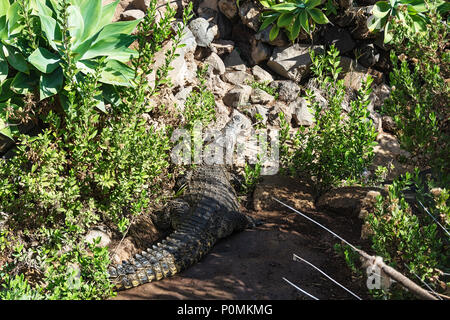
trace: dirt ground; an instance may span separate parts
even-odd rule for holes
[[[285,207],[271,200],[269,194],[294,207],[328,227],[352,244],[361,245],[360,235],[361,223],[353,214],[321,212],[316,210],[307,186],[293,179],[276,177],[267,177],[254,193],[255,198],[247,213],[263,221],[263,225],[232,235],[216,244],[212,251],[198,263],[176,276],[144,285],[119,293],[115,299],[133,300],[138,299],[247,299],[251,300],[274,299],[310,299],[282,279],[285,278],[320,299],[356,299],[351,295],[306,264],[293,260],[293,254],[300,256],[316,266],[364,299],[368,298],[365,277],[353,276],[344,259],[336,254],[333,245],[339,241],[327,232]]]

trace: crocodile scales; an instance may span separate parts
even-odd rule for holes
[[[229,174],[223,165],[213,165],[209,166],[203,165],[193,171],[187,183],[186,193],[183,197],[184,202],[179,202],[172,215],[175,231],[164,240],[121,264],[109,269],[110,278],[117,290],[122,290],[171,276],[184,270],[198,261],[207,253],[218,240],[227,236],[235,231],[239,231],[253,225],[253,220],[239,211],[239,206],[235,192],[229,180]]]

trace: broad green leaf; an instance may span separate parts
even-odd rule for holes
[[[271,29],[269,35],[269,39],[270,41],[274,41],[277,37],[279,33],[279,27],[275,24],[274,24]]]
[[[77,6],[72,5],[67,8],[68,20],[68,26],[70,34],[71,35],[73,39],[72,40],[74,44],[74,46],[79,43],[81,42],[84,30],[84,22],[80,10]]]
[[[123,86],[130,86],[131,84],[130,80],[133,79],[135,74],[133,69],[132,69],[125,64],[115,60],[111,60],[107,62],[105,67],[100,74],[100,82],[108,84]]]
[[[0,91],[1,93],[0,97],[0,101],[6,101],[16,95],[11,89],[12,78],[8,78],[10,79],[6,79],[2,84],[1,82],[1,87]]]
[[[56,24],[56,20],[49,16],[40,13],[39,16],[41,23],[41,27],[46,36],[46,38],[50,45],[54,50],[58,51],[55,41],[57,42],[62,40],[62,36],[61,31],[57,23]],[[41,1],[37,1],[38,4]]]
[[[24,57],[23,56],[18,50],[13,47],[9,46],[3,46],[3,52],[2,52],[4,56],[8,61],[8,62],[13,68],[17,70],[25,73],[29,73],[29,69],[28,64]]]
[[[269,5],[268,1],[263,1],[265,0],[261,1],[260,0],[261,5],[262,5],[267,8],[270,8],[270,3]]]
[[[35,67],[40,71],[44,73],[50,73],[54,71],[58,67],[61,60],[57,54],[51,52],[44,48],[39,47],[29,56],[28,61]]]
[[[391,31],[390,28],[390,24],[389,20],[386,24],[384,32],[384,43],[388,43],[392,40],[393,36]]]
[[[99,30],[109,23],[111,23],[113,17],[117,6],[120,0],[116,0],[116,1],[102,7],[100,17],[97,28]]]
[[[49,74],[41,74],[40,81],[40,100],[42,100],[49,97],[55,95],[62,88],[63,80],[63,75],[62,68],[60,67],[56,69],[56,70]]]
[[[79,5],[81,14],[83,18],[84,24],[84,30],[81,41],[85,40],[95,34],[98,30],[98,24],[102,16],[102,0],[91,0],[87,1],[84,1]]]
[[[382,18],[389,14],[391,7],[387,2],[383,1],[378,1],[374,6],[372,10],[372,14],[376,17],[378,18]]]
[[[282,4],[278,4],[273,6],[272,5],[270,9],[278,12],[289,12],[293,11],[297,8],[296,4],[292,3],[280,3]]]
[[[282,13],[279,17],[277,23],[277,24],[280,28],[282,27],[286,27],[290,25],[295,17],[295,15],[291,12],[287,13]]]
[[[120,105],[121,101],[120,95],[117,89],[117,87],[109,84],[103,84],[101,88],[101,90],[103,93],[103,97],[105,101],[111,103],[111,104],[116,106]]]
[[[106,113],[106,110],[104,102],[101,95],[100,95],[98,96],[97,96],[93,98],[96,102],[96,103],[95,107],[104,113]]]
[[[426,22],[423,18],[418,15],[413,15],[415,16],[411,16],[413,23],[414,32],[418,32],[425,31],[427,23]]]
[[[310,32],[309,22],[309,18],[307,13],[305,10],[301,12],[299,16],[299,22],[304,30],[308,33]]]
[[[0,16],[6,15],[10,6],[9,0],[0,0]]]
[[[325,24],[329,22],[328,18],[318,9],[317,8],[314,8],[310,9],[306,9],[308,13],[316,23],[321,24]]]
[[[7,78],[8,74],[8,70],[9,70],[7,61],[0,55],[0,83],[1,83]]]
[[[292,27],[291,33],[291,37],[292,39],[296,39],[298,37],[301,30],[301,12],[296,18]]]
[[[96,42],[100,41],[107,38],[112,38],[112,36],[121,34],[125,34],[130,35],[142,19],[138,19],[140,20],[128,21],[122,21],[111,23],[107,25],[105,25],[101,31],[99,33],[98,37],[96,38]]]
[[[10,126],[6,123],[4,119],[0,116],[0,135],[1,135],[8,138],[12,140],[14,140],[13,135],[13,131],[12,131]]]
[[[262,24],[259,30],[260,31],[264,30],[265,29],[276,20],[279,16],[279,14],[278,13],[264,19]]]
[[[89,48],[89,50],[84,53],[81,59],[84,60],[90,59],[101,56],[110,56],[116,54],[120,54],[126,51],[131,44],[135,39],[136,37],[124,34],[120,34],[102,40],[97,42]]]
[[[397,4],[398,0],[389,0],[389,3],[392,8],[395,8]]]
[[[439,5],[438,4],[437,11],[442,15],[443,15],[449,12],[450,10],[450,4],[449,2],[445,2],[443,3]]]
[[[8,33],[7,22],[6,15],[0,17],[0,40],[7,40],[9,36],[8,37]]]
[[[320,5],[322,1],[320,0],[310,0],[306,2],[306,7],[310,9],[313,8],[314,8],[319,5]]]
[[[367,22],[368,30],[372,32],[376,30],[381,30],[384,26],[388,18],[388,16],[386,16],[380,19],[372,15],[368,18]]]
[[[8,22],[8,31],[9,35],[12,35],[16,33],[20,30],[22,26],[18,23],[20,17],[19,12],[20,8],[20,4],[19,2],[15,2],[10,6],[7,14]]]
[[[37,83],[38,78],[36,74],[32,74],[28,75],[24,73],[20,72],[18,72],[14,78],[11,84],[11,90],[19,94],[23,94],[23,95],[33,90]]]

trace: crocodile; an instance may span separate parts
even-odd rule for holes
[[[230,180],[230,174],[223,163],[222,165],[201,165],[194,169],[186,179],[185,191],[182,197],[171,203],[168,207],[168,218],[174,230],[170,235],[160,242],[128,260],[108,269],[110,280],[115,286],[116,290],[123,290],[168,277],[179,273],[195,263],[207,254],[217,241],[237,231],[241,231],[249,227],[255,226],[255,221],[250,217],[240,212],[237,196]],[[226,130],[236,128],[236,118],[233,123],[229,124]]]

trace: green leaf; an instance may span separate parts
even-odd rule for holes
[[[60,67],[56,69],[56,70],[49,74],[41,74],[40,81],[40,100],[42,100],[49,97],[55,95],[62,88],[63,80],[63,72],[61,67]]]
[[[116,0],[116,1],[102,7],[101,12],[100,19],[98,23],[97,30],[99,30],[111,22],[115,12],[117,6],[120,0]]]
[[[2,52],[4,56],[8,61],[8,62],[13,68],[17,70],[25,73],[29,73],[29,68],[27,62],[21,53],[16,49],[14,47],[3,45],[4,46],[0,46],[0,48],[3,47],[3,52]]]
[[[81,42],[84,30],[84,22],[80,10],[77,6],[72,5],[67,8],[68,20],[68,27],[70,34],[71,35],[73,39],[71,40],[74,42],[74,46]]]
[[[301,30],[301,14],[298,14],[296,18],[293,25],[291,32],[291,37],[292,39],[296,39],[298,37]]]
[[[9,69],[7,61],[0,55],[0,83],[1,83],[7,78]]]
[[[274,24],[271,29],[269,35],[269,39],[270,41],[274,41],[277,37],[279,33],[279,27],[275,24]]]
[[[36,74],[28,75],[24,73],[20,72],[18,72],[14,78],[11,84],[11,90],[12,90],[17,93],[23,95],[29,92],[33,91],[34,87],[37,85],[37,81],[38,79]]]
[[[260,0],[261,5],[262,5],[267,8],[270,8],[270,3],[269,5],[268,1],[266,1],[262,0],[261,2]]]
[[[303,29],[308,33],[310,32],[309,21],[308,15],[306,11],[302,11],[299,16],[299,21]]]
[[[378,18],[382,18],[389,14],[391,7],[386,1],[378,1],[374,6],[372,10],[372,14],[376,17]]]
[[[417,15],[413,15],[415,16],[410,16],[413,22],[413,24],[414,32],[418,32],[425,31],[427,27],[426,28],[427,24],[426,22],[421,16]]]
[[[10,79],[6,79],[1,85],[0,90],[1,94],[0,97],[0,101],[6,101],[15,96],[16,95],[11,89],[12,78],[8,78]]]
[[[282,4],[277,4],[271,7],[271,10],[273,10],[277,12],[289,12],[293,11],[297,8],[296,4],[292,3],[280,3]]]
[[[131,84],[130,80],[133,79],[135,74],[133,69],[132,69],[125,64],[115,60],[111,60],[106,63],[105,68],[101,72],[99,81],[103,83],[122,86],[130,86]]]
[[[321,4],[322,1],[320,0],[310,0],[306,2],[306,7],[310,9],[315,7]]]
[[[42,5],[39,0],[37,1],[39,9],[39,17],[41,24],[42,31],[45,33],[47,41],[48,41],[50,45],[54,50],[58,51],[58,49],[55,42],[56,41],[58,42],[62,40],[62,36],[60,28],[55,19],[40,12],[43,12]]]
[[[51,52],[44,48],[39,47],[29,56],[28,61],[35,67],[40,71],[44,73],[50,73],[54,71],[59,65],[60,61],[60,57],[56,54]]]
[[[124,54],[129,54],[130,52],[128,48],[135,39],[135,36],[124,34],[119,34],[99,41],[94,44],[84,53],[80,59],[85,60],[90,59],[101,56],[111,56],[116,54],[120,56],[120,55]]]
[[[7,22],[6,15],[0,17],[0,40],[7,40],[9,36],[8,33]]]
[[[325,24],[329,22],[328,18],[318,9],[317,8],[314,8],[310,9],[306,9],[309,14],[316,23],[321,24]]]
[[[287,13],[282,13],[279,17],[277,23],[278,27],[286,27],[290,25],[295,17],[296,16],[292,13],[291,12]]]
[[[392,40],[393,36],[391,32],[389,32],[390,30],[390,23],[389,20],[386,24],[384,32],[384,43],[388,43]]]
[[[0,16],[6,15],[10,6],[9,0],[0,0]]]
[[[264,30],[265,29],[271,24],[278,18],[280,14],[278,13],[274,13],[273,15],[266,17],[268,18],[263,18],[263,22],[259,30],[260,31]]]
[[[21,26],[18,22],[20,17],[19,12],[20,8],[20,4],[19,2],[15,2],[10,6],[7,14],[8,22],[8,31],[9,35],[12,35],[18,32],[24,26]]]
[[[83,41],[96,33],[99,29],[98,24],[102,17],[102,0],[90,0],[88,1],[82,1],[79,5],[80,11],[83,18],[84,24],[84,31],[82,36],[81,41]]]

